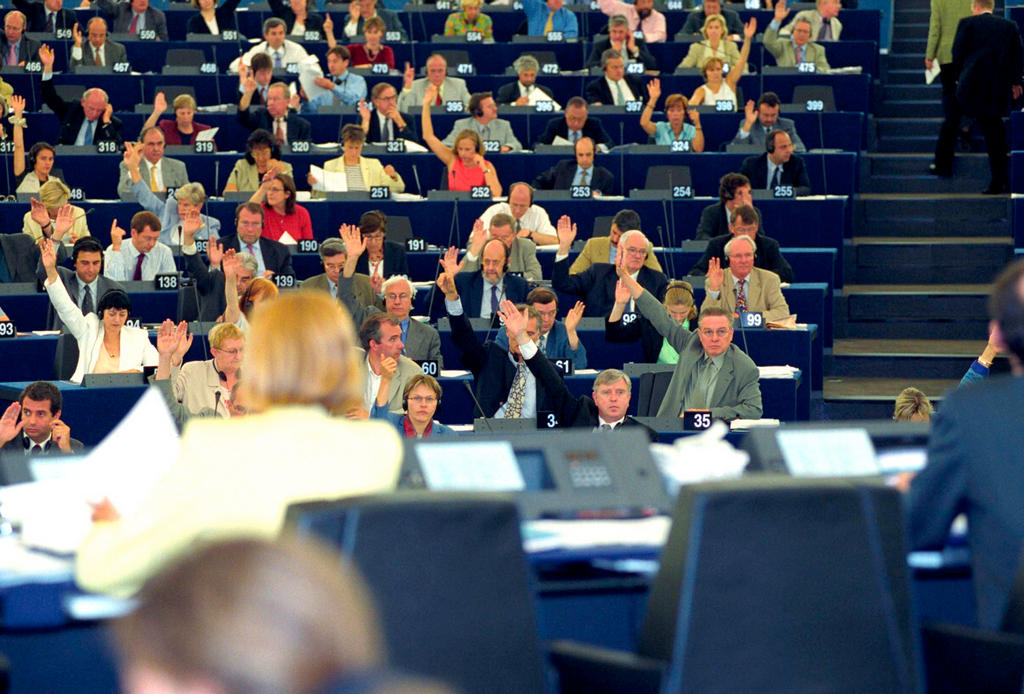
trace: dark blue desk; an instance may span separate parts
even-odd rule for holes
[[[796,421],[807,418],[805,413],[809,407],[809,399],[806,404],[798,401],[802,391],[809,396],[805,389],[801,389],[801,379],[799,375],[793,379],[762,379],[760,385],[764,409],[763,417],[778,419],[782,421]],[[442,401],[435,419],[446,424],[471,424],[473,419],[474,403],[463,382],[471,382],[472,376],[468,375],[452,378],[441,378],[440,383],[444,391]],[[594,374],[569,376],[564,379],[569,389],[575,396],[588,395],[592,393]],[[635,415],[637,408],[637,395],[639,391],[639,378],[632,378],[632,395],[629,413]],[[674,433],[665,436],[665,443],[673,440],[679,436]]]
[[[0,296],[0,304],[19,330],[26,331],[46,329],[46,318],[49,305],[49,296],[44,293],[34,294],[8,295]],[[177,292],[171,291],[160,292],[150,291],[148,292],[130,292],[132,303],[132,318],[138,318],[144,323],[158,323],[167,318],[174,319],[177,314]]]
[[[615,178],[615,194],[628,195],[632,190],[645,188],[648,167],[660,165],[690,166],[695,196],[717,196],[719,179],[726,173],[739,171],[747,155],[736,153],[644,153],[618,151],[597,156],[598,164],[607,168]],[[115,198],[121,155],[75,154],[57,153],[57,165],[64,170],[67,185],[84,191],[85,198],[101,200]],[[855,193],[858,155],[852,152],[804,155],[804,159],[813,193],[848,196]],[[424,194],[428,190],[440,189],[445,171],[443,164],[432,153],[380,156],[381,162],[393,165],[405,180],[407,192]],[[558,154],[509,153],[495,156],[493,161],[505,192],[511,183],[522,180],[529,181],[568,157]],[[176,157],[185,163],[191,180],[201,183],[210,195],[221,192],[239,155],[230,153],[207,155],[189,154]],[[337,154],[288,155],[300,188],[306,189],[305,179],[311,165],[320,165]],[[9,223],[20,225],[20,216]]]

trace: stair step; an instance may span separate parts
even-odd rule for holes
[[[888,69],[885,75],[886,83],[890,85],[925,85],[923,77],[924,68],[923,59],[918,67],[910,69]]]
[[[917,70],[919,75],[924,67],[924,49],[919,52],[903,53],[898,54],[894,53],[890,53],[885,59],[885,64],[889,70]]]
[[[915,387],[923,391],[935,405],[942,401],[944,393],[958,385],[960,379],[904,378],[868,378],[845,377],[841,378],[826,378],[823,387],[823,402],[826,416],[831,420],[872,419],[891,419],[896,397],[905,387]]]
[[[832,349],[833,356],[893,356],[974,358],[982,352],[986,344],[986,340],[907,340],[885,339],[835,339]]]
[[[859,321],[912,322],[947,321],[966,316],[983,318],[986,314],[986,307],[990,284],[884,284],[872,285],[846,284],[842,291],[843,298],[839,312],[849,325]],[[921,333],[922,338],[929,333]],[[853,337],[845,333],[843,337]]]
[[[959,379],[985,348],[985,340],[855,339],[836,339],[830,354],[826,355],[824,365],[826,372],[833,377],[876,377],[880,374],[897,378],[922,378]],[[1002,373],[1009,370],[1008,360],[1000,358],[993,364],[993,372]]]
[[[885,86],[883,90],[883,96],[886,101],[933,101],[941,104],[941,85],[934,83],[930,85],[922,83],[918,84],[906,85]]]
[[[969,281],[977,281],[979,271],[992,269],[996,271],[1014,258],[1013,238],[980,237],[968,240],[945,237],[905,238],[880,237],[870,238],[858,237],[853,239],[854,257],[858,274],[857,283],[866,281],[860,274],[865,268],[877,268],[890,277],[901,276],[901,281],[908,281],[902,275],[903,271],[910,268],[926,270],[937,278],[947,277],[951,270],[963,268]]]
[[[909,319],[900,321],[870,320],[844,321],[838,314],[835,329],[835,336],[843,338],[934,339],[986,339],[988,331],[988,320],[978,319],[951,320],[942,322],[933,320],[913,320]]]
[[[936,131],[929,134],[912,135],[908,134],[895,136],[878,134],[876,151],[883,153],[921,153],[934,152],[936,144]]]
[[[861,182],[860,187],[862,193],[881,193],[887,191],[898,190],[905,193],[958,193],[966,191],[975,191],[979,193],[986,187],[989,181],[988,174],[974,178],[968,177],[960,177],[953,179],[943,179],[927,174],[916,176],[872,176],[869,180]],[[1006,195],[992,196],[1004,200]]]
[[[943,116],[942,101],[930,99],[926,100],[892,100],[884,101],[879,107],[876,115],[880,117],[889,118],[941,117]]]
[[[894,17],[894,31],[896,31],[906,23],[927,23],[930,16],[930,9],[926,7],[924,8],[909,8],[901,7],[895,10]]]
[[[909,38],[894,38],[891,47],[891,51],[897,53],[923,53],[926,49],[926,35],[925,37]]]
[[[902,39],[926,39],[928,32],[928,19],[926,16],[924,22],[907,22],[894,25],[894,36],[898,36]]]
[[[934,155],[930,153],[880,153],[872,152],[862,156],[867,165],[870,176],[895,175],[919,175],[927,172]],[[959,153],[956,158],[954,166],[957,175],[972,178],[988,175],[989,171],[988,167],[987,156],[983,154],[967,153]],[[887,119],[878,119],[878,123],[891,122]],[[935,137],[937,133],[933,137],[933,150]]]
[[[930,136],[934,142],[942,123],[943,118],[875,118],[877,133],[880,138],[899,137]]]

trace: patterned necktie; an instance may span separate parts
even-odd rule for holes
[[[283,67],[281,54],[276,49],[273,53],[273,64],[275,69],[279,69]]]
[[[48,33],[53,33],[55,28],[54,25],[54,12],[47,12],[47,16],[46,31]]]
[[[140,253],[138,257],[136,266],[132,277],[133,281],[142,281],[142,266],[145,259],[145,254]]]
[[[606,431],[611,431],[615,428],[610,425],[606,423],[600,425],[597,429],[599,431],[605,432]]]
[[[95,129],[96,121],[88,121],[88,123],[85,135],[83,138],[83,145],[92,145],[94,142],[94,133]]]
[[[589,182],[589,178],[590,170],[588,169],[582,169],[580,173],[579,180],[579,184],[577,185],[583,186],[587,186]]]
[[[549,14],[543,30],[543,35],[545,36],[549,33],[553,31],[553,19],[555,15],[555,11],[551,11]]]
[[[13,66],[17,66],[18,62],[15,44],[11,43],[9,46],[9,52],[7,58],[7,65]]]
[[[94,64],[97,66],[103,66],[103,61],[101,51],[99,48],[94,48]]]
[[[275,129],[274,134],[276,141],[280,144],[285,144],[285,136],[282,124],[283,120],[282,118],[276,118],[275,121]]]
[[[150,165],[150,187],[152,192],[158,192],[160,189],[158,185],[157,178],[157,173],[155,165]]]
[[[81,308],[82,315],[87,315],[95,312],[91,288],[86,284],[83,290],[83,296]]]
[[[801,46],[795,45],[795,63],[798,65],[803,62],[804,62],[803,58],[804,50]]]
[[[522,362],[518,362],[516,368],[516,374],[510,389],[508,398],[505,408],[505,419],[517,419],[521,417],[523,405],[525,400],[526,382],[525,366]]]
[[[138,25],[139,15],[134,13],[132,20],[130,24],[128,34],[136,34]]]
[[[831,39],[831,26],[829,21],[823,21],[822,26],[819,32],[817,39],[818,41],[829,40]]]
[[[497,285],[491,287],[491,295],[490,299],[491,313],[492,315],[498,312],[499,306],[499,293]]]
[[[747,301],[745,293],[745,279],[740,279],[738,283],[736,301],[736,310],[739,312],[745,312],[747,309]]]
[[[255,254],[254,249],[252,244],[246,244],[247,249],[249,254],[254,256],[255,258]]]
[[[538,347],[540,352],[546,354],[546,345],[548,336],[548,332],[540,336],[538,343]]]
[[[621,105],[625,103],[625,99],[622,87],[622,80],[615,81],[616,89],[615,105]]]

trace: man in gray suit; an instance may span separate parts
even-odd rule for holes
[[[88,36],[88,48],[84,46],[82,32],[77,22],[73,29],[74,45],[71,51],[69,65],[73,68],[80,65],[113,67],[116,63],[128,63],[126,48],[123,44],[107,40],[108,27],[106,21],[100,17],[93,17],[86,25]]]
[[[124,290],[119,283],[102,275],[103,261],[103,245],[93,237],[82,237],[74,244],[71,255],[73,271],[65,267],[58,266],[57,271],[70,297],[84,314],[95,313],[95,308],[100,298],[110,290],[115,289]],[[63,325],[52,306],[49,307],[47,321],[48,330],[62,330]],[[60,264],[67,258],[67,251],[64,244],[55,244],[57,248],[57,260]],[[45,282],[46,272],[41,261],[37,261],[36,277]]]
[[[165,192],[169,189],[176,189],[189,182],[185,164],[178,160],[164,157],[165,138],[161,128],[151,125],[142,132],[142,158],[139,169],[142,182],[148,185],[153,192]],[[127,166],[123,161],[120,165],[120,178],[118,186],[118,196],[123,201],[134,201],[136,196],[131,190],[133,181]]]
[[[781,67],[793,67],[807,63],[813,63],[815,72],[822,72],[830,69],[826,56],[825,47],[812,40],[812,29],[810,20],[800,19],[793,21],[791,40],[779,36],[780,23],[789,13],[785,0],[779,0],[774,7],[774,17],[763,37],[764,46],[775,58],[777,65]]]
[[[759,372],[753,361],[732,343],[732,315],[724,309],[712,307],[702,311],[698,320],[698,330],[692,332],[672,319],[667,310],[659,301],[620,268],[620,283],[635,300],[639,311],[679,354],[679,360],[656,416],[663,417],[676,417],[688,410],[709,410],[712,417],[729,421],[737,418],[756,419],[762,415],[762,400],[758,382]]]
[[[843,25],[837,17],[841,8],[841,0],[817,0],[815,9],[808,9],[798,12],[791,22],[780,30],[780,34],[784,36],[790,34],[798,21],[806,21],[811,24],[811,37],[817,41],[828,41],[839,40]]]
[[[3,256],[0,260],[0,282],[35,282],[37,278],[36,271],[40,259],[40,255],[38,247],[30,235],[22,233],[5,233],[0,235],[0,252]]]
[[[368,412],[374,405],[382,378],[384,357],[397,361],[397,369],[391,380],[388,390],[387,408],[394,412],[404,412],[402,395],[406,384],[414,375],[422,373],[422,369],[414,362],[401,354],[403,346],[399,321],[388,314],[378,312],[369,315],[362,323],[357,333],[366,358],[359,361],[363,386],[361,391],[364,397],[363,405]]]
[[[360,309],[373,306],[378,308],[382,305],[374,292],[368,275],[353,272],[358,254],[352,260],[353,271],[347,276],[348,282],[341,281],[340,277],[347,264],[348,256],[346,244],[341,238],[329,238],[319,245],[319,253],[325,272],[303,281],[301,288],[307,290],[317,290],[327,292],[347,305],[346,298],[351,296]],[[357,315],[356,306],[348,306],[356,325],[360,324],[364,316]]]
[[[470,96],[464,80],[460,78],[447,76],[447,63],[445,58],[438,54],[433,54],[426,61],[426,78],[415,79],[415,69],[407,63],[403,78],[403,87],[398,99],[398,109],[403,112],[418,112],[421,108],[428,84],[433,84],[439,88],[438,97],[438,106],[451,101],[461,101],[464,108],[469,104]]]
[[[439,369],[443,366],[439,335],[436,329],[411,317],[411,313],[416,290],[405,275],[394,275],[383,283],[382,290],[385,299],[384,312],[397,320],[401,330],[400,337],[403,344],[402,354],[415,362],[436,361]],[[354,271],[365,246],[358,228],[353,225],[342,225],[342,239],[329,239],[324,245],[336,242],[353,251],[342,257],[341,275],[336,275],[338,297],[349,311],[357,325],[361,325],[366,318],[381,311],[379,300],[373,292],[367,276]],[[373,301],[368,302],[364,296],[368,292]],[[325,259],[325,268],[331,271],[328,267],[330,260]]]
[[[446,146],[452,147],[456,136],[465,129],[478,133],[485,144],[485,151],[489,147],[488,142],[497,142],[501,152],[522,151],[522,145],[513,132],[510,123],[503,119],[498,118],[498,109],[491,92],[481,92],[472,95],[469,102],[470,117],[460,119],[455,122],[451,131],[443,141]]]
[[[148,0],[130,0],[124,3],[116,2],[112,0],[98,0],[97,3],[102,11],[110,16],[113,22],[113,33],[125,33],[137,35],[144,31],[150,30],[154,32],[158,41],[169,41],[165,14],[161,10],[151,7]]]
[[[764,150],[767,134],[774,130],[782,130],[790,136],[795,152],[806,152],[806,148],[795,129],[795,124],[791,119],[780,117],[781,102],[775,92],[764,92],[757,102],[756,108],[752,100],[747,100],[745,108],[745,118],[740,124],[732,143],[737,144],[747,144],[756,146],[758,150]]]
[[[509,261],[505,272],[518,273],[527,281],[538,282],[542,280],[542,269],[536,255],[536,244],[528,238],[517,236],[514,230],[515,221],[510,214],[500,213],[491,216],[489,228],[485,230],[482,219],[476,219],[466,253],[463,259],[464,265],[462,269],[469,273],[480,269],[480,258],[483,247],[488,240],[494,238],[501,240],[508,250]]]

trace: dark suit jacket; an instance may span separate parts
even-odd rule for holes
[[[195,280],[200,306],[199,321],[214,321],[223,314],[226,308],[225,287],[225,276],[221,270],[211,270],[199,252],[189,255],[183,253],[188,274]]]
[[[101,11],[108,15],[108,22],[111,27],[111,31],[115,33],[128,33],[132,19],[132,11],[129,2],[120,3],[113,0],[98,0],[98,4]],[[153,30],[160,41],[169,41],[165,14],[160,10],[150,6],[144,13],[145,30]]]
[[[792,186],[796,189],[804,189],[795,191],[798,194],[810,194],[810,183],[803,160],[798,155],[793,154],[790,159],[783,167],[780,184]],[[767,152],[744,159],[740,172],[751,181],[752,190],[763,190],[767,188]]]
[[[43,2],[32,2],[28,0],[13,0],[13,5],[28,17],[28,32],[46,32],[46,10]],[[54,20],[54,29],[72,29],[77,20],[73,11],[66,9],[57,10]]]
[[[953,74],[958,76],[957,98],[963,110],[968,115],[978,117],[1005,115],[1012,85],[1020,85],[1023,71],[1021,37],[1016,23],[988,13],[963,18],[959,23],[953,45]]]
[[[534,356],[526,361],[526,365],[534,375],[539,385],[543,384],[544,389],[548,396],[553,411],[561,427],[582,428],[593,428],[599,424],[599,414],[597,406],[590,396],[582,395],[577,398],[569,391],[559,373],[545,355],[538,350]],[[620,426],[641,426],[652,442],[657,440],[657,433],[628,415]]]
[[[705,13],[703,9],[697,9],[689,13],[680,34],[700,34],[706,17]],[[737,12],[733,10],[722,8],[722,14],[726,21],[728,35],[736,35],[743,36],[743,24]]]
[[[54,112],[61,121],[61,128],[58,144],[74,144],[85,117],[80,101],[65,102],[57,93],[52,79],[42,81],[42,94],[44,103]],[[98,119],[94,134],[94,144],[105,141],[116,142],[119,146],[123,142],[121,134],[122,120],[112,115],[109,124],[103,124],[102,117]]]
[[[614,99],[607,82],[603,75],[593,80],[586,85],[584,97],[588,103],[595,104],[614,105]],[[644,86],[642,80],[632,75],[625,75],[624,79],[632,92],[635,100],[646,101]]]
[[[604,144],[610,147],[613,146],[612,140],[599,120],[590,115],[585,122],[582,131],[583,135],[591,138],[598,144]],[[568,139],[568,126],[564,117],[560,115],[548,122],[544,132],[538,140],[539,144],[551,144],[556,136]]]
[[[289,35],[294,27],[295,15],[291,8],[285,5],[282,0],[268,0],[273,15],[284,20],[286,24],[286,31]],[[313,12],[309,12],[305,22],[305,28],[306,32],[315,31],[323,35],[323,25],[324,19],[322,15]]]
[[[381,276],[386,279],[394,275],[404,275],[409,278],[409,270],[406,251],[404,247],[397,243],[385,240],[383,250],[383,265]],[[369,276],[369,266],[367,254],[363,253],[357,261],[356,272]]]
[[[38,52],[41,44],[35,40],[23,35],[21,39],[18,55],[19,63],[27,62],[31,60],[38,60]],[[5,65],[9,48],[9,43],[4,35],[0,32],[0,50],[2,50],[2,59]]]
[[[474,406],[475,416],[492,417],[507,398],[517,370],[509,358],[508,350],[491,341],[481,344],[464,312],[462,315],[449,317],[452,330],[452,339],[460,354],[462,365],[474,375],[475,393],[483,412]],[[543,383],[537,379],[537,410],[551,410],[551,399]]]
[[[510,83],[501,86],[498,90],[494,97],[496,103],[501,104],[513,104],[520,96],[518,79]],[[535,87],[553,99],[553,95],[550,89],[535,83]]]
[[[759,233],[755,240],[757,247],[754,260],[755,267],[775,272],[779,277],[781,282],[790,283],[794,281],[792,268],[782,255],[780,249],[778,241]],[[703,256],[689,271],[688,275],[706,275],[709,260],[714,257],[722,261],[723,269],[728,267],[728,260],[725,256],[724,248],[727,242],[732,238],[732,233],[710,239]]]
[[[649,363],[656,363],[660,354],[664,342],[664,338],[645,317],[637,313],[636,318],[626,325],[622,320],[611,322],[606,319],[605,324],[605,338],[608,343],[631,343],[640,339],[644,362]],[[691,328],[696,328],[696,319],[692,319],[689,324]]]
[[[549,190],[567,190],[571,187],[575,177],[577,164],[575,160],[566,160],[560,162],[555,166],[540,174],[533,182],[534,188]],[[598,191],[603,195],[613,195],[615,182],[611,172],[600,166],[595,165],[592,167],[591,178],[589,184],[592,190]]]
[[[615,266],[607,263],[593,264],[581,273],[573,275],[569,274],[570,259],[566,258],[554,264],[552,280],[553,289],[579,297],[586,305],[584,316],[597,317],[605,317],[609,315],[614,304],[614,296],[615,286],[618,279]],[[650,269],[645,266],[638,272],[637,282],[659,300],[663,299],[665,290],[669,281],[665,274]]]
[[[28,234],[20,233],[5,233],[0,235],[0,245],[4,254],[7,267],[13,282],[33,282],[37,280],[36,269],[40,259],[39,250],[32,238]]]
[[[215,16],[219,31],[222,32],[229,29],[238,30],[238,25],[235,13],[239,4],[240,0],[226,0],[220,6],[215,9]],[[187,26],[187,33],[200,34],[211,34],[208,27],[200,14],[196,13],[189,18]],[[290,32],[290,24],[288,30]]]
[[[461,273],[456,276],[456,286],[463,305],[465,314],[470,317],[480,317],[484,285],[482,270],[470,273]],[[504,286],[504,297],[516,303],[524,303],[529,289],[523,278],[507,274],[503,278]]]
[[[702,212],[695,237],[697,240],[708,239],[731,233],[728,224],[728,216],[725,209],[724,201],[707,206]],[[762,224],[763,214],[758,210],[759,222],[758,233],[759,237],[765,232]]]
[[[396,138],[404,139],[416,142],[421,142],[415,123],[415,118],[407,114],[402,114],[405,122],[405,127],[400,129],[392,121],[392,130]],[[380,129],[379,121],[375,113],[370,118],[368,131],[366,141],[370,143],[383,141]],[[339,128],[339,134],[338,138],[341,142],[341,133]],[[340,125],[343,128],[345,124]]]
[[[251,106],[247,109],[239,110],[237,116],[240,123],[250,130],[261,128],[273,133],[273,120],[265,106]],[[311,141],[311,125],[307,120],[289,111],[286,120],[288,142]]]
[[[907,532],[912,549],[940,548],[945,545],[953,519],[960,513],[967,513],[978,621],[982,629],[999,629],[1017,569],[1019,555],[1024,539],[1024,467],[1020,463],[1020,452],[1024,447],[1024,430],[1019,425],[1019,413],[1024,405],[1024,379],[1017,377],[998,377],[950,391],[933,419],[926,467],[916,475],[907,498]]]
[[[611,47],[611,41],[609,35],[603,34],[596,37],[592,51],[584,67],[587,68],[600,65],[603,52]],[[658,70],[658,65],[657,61],[650,51],[644,38],[635,38],[638,54],[634,60],[641,62],[644,66],[644,70]],[[640,100],[646,100],[641,95],[637,95]]]
[[[294,274],[290,252],[285,245],[267,238],[261,238],[259,243],[266,268],[277,274]],[[221,238],[221,242],[224,250],[231,249],[241,251],[237,234],[232,234]]]
[[[5,444],[0,449],[4,453],[9,453],[24,452],[26,448],[24,443],[25,439],[24,435],[20,434]],[[55,442],[51,439],[46,445],[42,452],[35,455],[55,456],[60,455],[70,455],[62,452]],[[84,448],[84,444],[77,439],[71,438],[71,454],[80,453]]]

